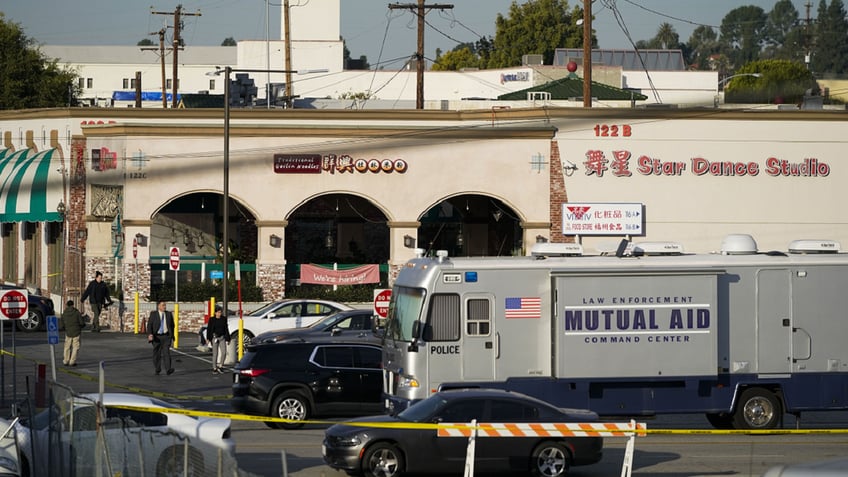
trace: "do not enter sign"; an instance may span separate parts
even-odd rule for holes
[[[170,270],[177,271],[180,269],[180,251],[178,247],[170,247],[170,253],[169,258]]]
[[[391,289],[378,289],[374,291],[374,310],[375,314],[382,318],[386,318],[388,313],[389,303],[391,296]]]
[[[0,317],[7,319],[19,319],[27,315],[28,308],[28,295],[26,291],[12,290],[0,292]]]

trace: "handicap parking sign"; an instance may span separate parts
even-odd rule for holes
[[[46,316],[47,321],[46,322],[47,326],[48,344],[54,345],[59,343],[58,317],[54,315]]]

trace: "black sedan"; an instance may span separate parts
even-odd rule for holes
[[[518,393],[500,390],[466,389],[439,392],[393,416],[384,415],[361,418],[332,426],[326,430],[322,449],[325,462],[331,467],[355,474],[370,476],[391,477],[407,473],[426,474],[463,473],[468,445],[468,437],[440,437],[432,427],[419,424],[468,423],[475,419],[479,423],[580,423],[597,421],[598,415],[592,411],[557,408],[537,399]],[[523,472],[538,476],[555,477],[564,475],[571,466],[594,464],[602,458],[603,437],[477,437],[475,453],[475,471],[482,473]],[[376,423],[375,427],[355,426],[357,422]]]
[[[275,343],[302,340],[310,340],[333,337],[341,339],[359,339],[379,343],[380,339],[372,330],[374,314],[370,309],[355,309],[353,310],[343,310],[328,316],[320,321],[307,327],[291,329],[271,331],[260,334],[253,339],[253,343]]]

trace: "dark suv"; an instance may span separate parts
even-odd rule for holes
[[[27,317],[15,320],[18,329],[22,331],[36,331],[46,329],[46,316],[55,315],[53,302],[50,298],[28,292],[28,310]],[[13,285],[4,284],[0,284],[0,290],[10,290],[14,289],[21,290],[21,288]]]
[[[342,416],[355,416],[381,413],[384,407],[381,400],[382,384],[382,351],[380,345],[358,342],[354,343],[328,340],[316,340],[308,342],[265,343],[250,345],[234,370],[233,396],[231,402],[234,410],[248,414],[282,418],[294,421],[303,421],[319,417]],[[268,422],[268,426],[289,429],[301,427],[304,423],[290,422]]]

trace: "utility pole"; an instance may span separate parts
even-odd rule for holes
[[[812,42],[811,21],[810,13],[812,5],[809,0],[805,5],[806,11],[806,22],[804,38],[805,38],[805,63],[808,70],[810,69],[811,65],[811,54]]]
[[[389,9],[407,9],[417,12],[417,48],[416,52],[417,68],[417,81],[416,104],[416,109],[424,109],[424,32],[426,9],[437,9],[439,10],[452,9],[454,5],[448,4],[425,4],[423,0],[418,0],[417,4],[388,4]]]
[[[201,16],[200,11],[193,13],[183,13],[181,4],[176,7],[175,12],[162,12],[154,11],[150,14],[170,15],[174,15],[173,53],[172,100],[172,108],[176,108],[178,104],[177,95],[178,97],[178,52],[182,47],[181,31],[182,23],[181,16]],[[166,99],[164,104],[167,104]]]
[[[166,29],[162,28],[157,32],[150,33],[150,35],[159,35],[159,51],[161,70],[162,107],[167,110],[166,78],[164,38]],[[148,50],[149,51],[153,51],[157,48],[141,48],[142,51]]]
[[[284,0],[283,9],[284,7],[284,37],[285,59],[284,70],[286,70],[285,77],[285,107],[290,109],[293,105],[293,94],[291,80],[291,49],[290,26],[290,19],[289,15],[290,11],[289,0]]]
[[[592,50],[592,18],[591,9],[593,0],[583,0],[583,6],[584,10],[583,15],[583,106],[586,108],[592,108],[592,102],[591,87],[592,79],[592,64],[591,60]]]

